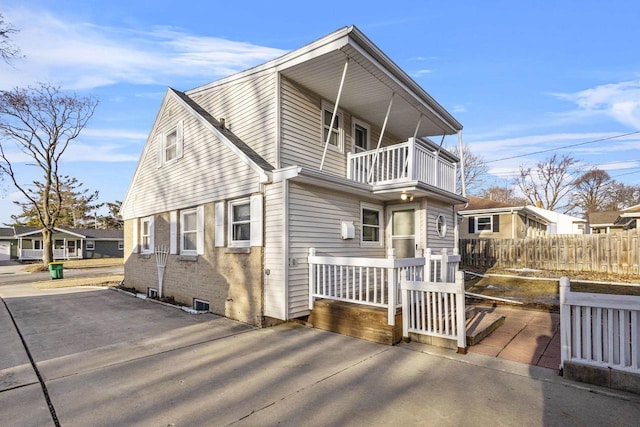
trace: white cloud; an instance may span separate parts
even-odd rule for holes
[[[465,105],[457,104],[459,105],[454,105],[452,109],[452,112],[456,113],[465,112],[467,111],[467,109]]]
[[[573,102],[578,107],[577,111],[568,113],[568,116],[587,118],[591,116],[603,115],[612,118],[618,122],[637,130],[640,130],[640,80],[634,80],[624,82],[601,85],[588,89],[573,93],[553,93],[554,96]]]
[[[178,30],[162,27],[141,31],[129,28],[102,27],[52,15],[45,11],[20,8],[5,11],[5,18],[21,31],[15,35],[15,41],[27,58],[13,63],[15,68],[0,74],[0,88],[7,89],[40,81],[50,81],[61,84],[65,89],[89,89],[118,83],[166,85],[177,77],[200,78],[209,81],[247,68],[283,54],[282,50],[213,37],[197,37]]]
[[[426,69],[422,69],[413,73],[413,76],[416,77],[421,77],[425,75],[431,74],[433,71],[434,70]]]

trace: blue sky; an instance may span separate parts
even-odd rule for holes
[[[101,201],[122,200],[167,87],[186,90],[258,64],[302,46],[341,27],[354,24],[464,125],[463,138],[473,151],[489,162],[490,172],[485,181],[506,185],[520,166],[528,166],[554,153],[570,155],[581,161],[576,173],[595,166],[607,170],[613,178],[629,184],[640,184],[640,134],[619,137],[615,136],[640,131],[640,56],[637,44],[640,39],[640,1],[438,1],[350,2],[326,0],[322,2],[265,1],[140,1],[5,0],[0,7],[3,17],[21,31],[12,38],[26,57],[8,66],[0,62],[0,89],[4,90],[49,81],[81,95],[97,95],[101,100],[95,115],[64,161],[63,172],[80,180],[88,189],[99,190]],[[8,222],[18,195],[5,180],[0,191],[0,223]],[[28,167],[19,168],[25,183],[38,178]],[[597,143],[581,143],[615,137]],[[455,144],[455,137],[445,143]]]

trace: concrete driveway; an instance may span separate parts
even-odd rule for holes
[[[54,425],[54,415],[61,426],[94,426],[295,425],[327,426],[358,425],[635,425],[640,416],[640,396],[615,392],[566,381],[551,370],[474,354],[462,355],[415,343],[391,347],[291,324],[259,329],[213,315],[191,315],[174,308],[139,299],[111,290],[74,289],[38,290],[24,283],[0,286],[4,304],[0,304],[0,426]],[[41,377],[40,381],[21,341],[21,335]]]

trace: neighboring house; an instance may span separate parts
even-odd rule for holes
[[[53,256],[55,260],[70,259],[119,257],[123,257],[124,251],[124,234],[122,230],[87,229],[64,228],[56,227],[52,237],[54,248]],[[17,227],[0,229],[3,234],[11,235],[11,258],[21,260],[42,260],[44,256],[42,230],[37,227]]]
[[[458,206],[457,212],[462,218],[460,226],[460,238],[466,239],[475,238],[519,238],[543,236],[547,234],[547,227],[551,222],[531,206],[519,206],[490,200],[472,196],[468,196],[469,202],[466,206]]]
[[[617,211],[612,211],[592,212],[588,214],[589,226],[592,234],[613,233],[620,232],[620,231],[637,228],[637,219],[640,218],[640,205],[635,205],[628,208]]]
[[[184,303],[254,325],[306,316],[310,313],[308,256],[311,248],[323,256],[384,258],[391,247],[399,258],[415,258],[417,249],[454,249],[457,242],[453,206],[467,201],[455,189],[457,158],[426,137],[458,134],[463,126],[355,27],[347,27],[267,63],[186,92],[168,89],[149,135],[121,209],[125,224],[125,285],[155,296],[158,292]],[[156,255],[165,251],[169,253],[160,290]]]
[[[549,222],[547,229],[547,235],[570,234],[588,234],[587,220],[583,218],[580,218],[565,214],[559,213],[546,209],[528,205],[527,208],[544,218]]]
[[[13,259],[17,259],[17,255],[18,241],[16,237],[13,228],[0,228],[0,261],[7,261]]]

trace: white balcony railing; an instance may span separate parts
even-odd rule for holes
[[[347,174],[348,178],[362,183],[377,184],[407,181],[419,181],[450,192],[456,193],[456,164],[442,158],[427,146],[414,138],[410,138],[407,142],[380,148],[376,154],[376,150],[371,150],[355,154],[348,153],[348,167]]]

